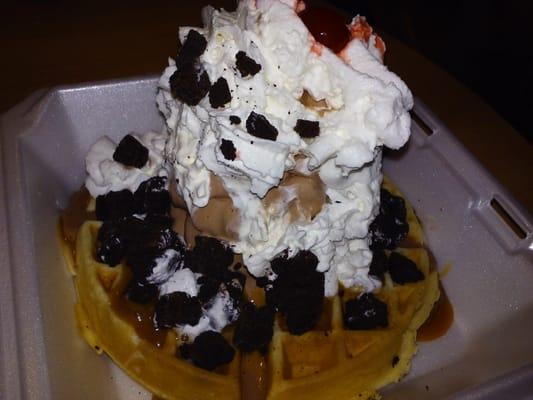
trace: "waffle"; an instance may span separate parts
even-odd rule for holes
[[[399,381],[410,369],[410,362],[416,351],[416,331],[425,322],[439,296],[437,271],[431,267],[429,253],[425,248],[422,228],[411,205],[406,202],[407,219],[409,226],[409,233],[396,251],[414,261],[426,278],[422,281],[401,285],[395,284],[387,273],[383,287],[376,293],[376,297],[387,304],[389,315],[389,327],[370,330],[348,330],[344,328],[342,306],[346,301],[359,295],[358,290],[343,290],[338,297],[327,299],[324,314],[315,329],[301,336],[294,336],[284,329],[282,320],[277,320],[268,360],[271,382],[268,399],[276,400],[289,399],[293,400],[308,399],[311,392],[316,399],[366,399],[379,397],[376,390],[390,383]],[[383,187],[396,196],[404,197],[390,181],[385,178]]]
[[[325,299],[324,313],[315,329],[300,336],[290,335],[280,316],[275,321],[273,338],[266,359],[257,354],[243,355],[238,350],[232,362],[211,372],[200,369],[175,354],[181,340],[173,330],[155,332],[152,327],[153,307],[137,305],[124,299],[122,295],[130,278],[129,268],[121,265],[112,268],[96,261],[95,254],[97,235],[101,222],[88,220],[78,230],[74,254],[65,247],[66,259],[72,273],[77,291],[76,317],[82,336],[99,354],[105,353],[133,378],[157,396],[166,399],[248,399],[250,390],[243,387],[262,387],[268,400],[299,399],[365,399],[378,398],[377,389],[398,380],[409,371],[411,359],[416,351],[416,331],[427,318],[439,296],[437,271],[431,267],[428,252],[425,248],[422,229],[412,207],[406,202],[409,233],[396,251],[413,260],[424,274],[425,280],[401,285],[394,284],[387,272],[381,289],[374,295],[388,305],[389,327],[370,330],[348,330],[344,328],[342,309],[344,302],[359,295],[358,290],[340,290],[338,296]],[[383,186],[395,195],[402,195],[389,181],[385,180]],[[240,381],[251,376],[261,384],[247,385]],[[232,330],[229,326],[222,333],[231,342]]]

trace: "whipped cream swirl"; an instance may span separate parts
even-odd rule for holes
[[[114,160],[113,155],[117,146],[109,137],[103,136],[92,145],[86,157],[86,168],[88,175],[86,179],[85,185],[93,198],[114,191],[118,191],[127,189],[134,193],[140,184],[144,181],[159,174],[167,174],[163,168],[164,162],[163,153],[167,137],[161,133],[149,132],[142,135],[131,134],[148,149],[148,162],[141,168],[128,167]]]
[[[199,59],[212,84],[224,77],[231,94],[231,100],[223,107],[212,108],[207,95],[196,105],[187,105],[172,97],[169,80],[177,68],[172,59],[160,80],[157,104],[165,117],[170,139],[165,152],[170,155],[179,182],[178,189],[192,214],[209,203],[211,191],[210,181],[213,174],[220,178],[240,216],[238,239],[232,242],[235,251],[241,253],[251,274],[261,276],[269,273],[269,261],[285,249],[291,253],[310,249],[319,259],[318,269],[326,273],[326,295],[336,294],[338,280],[346,287],[357,285],[371,291],[380,283],[368,276],[368,268],[372,255],[368,247],[368,226],[377,213],[381,180],[381,147],[400,148],[410,135],[409,109],[413,106],[412,96],[405,83],[382,64],[382,40],[372,34],[366,39],[355,36],[338,55],[316,42],[298,15],[305,6],[302,1],[252,0],[239,2],[236,12],[219,11],[210,6],[203,9],[204,28],[180,28],[180,40],[184,42],[190,30],[194,29],[205,37],[208,46]],[[285,172],[295,170],[304,175],[318,174],[325,187],[327,199],[320,212],[311,220],[290,221],[288,211],[272,213],[261,201],[268,192],[281,183]],[[263,115],[278,132],[276,141],[250,136],[245,122],[252,112]],[[237,52],[243,52],[262,67],[256,75],[241,76],[236,64]],[[294,129],[299,119],[319,122],[320,132],[316,138],[302,138]],[[236,151],[235,159],[227,159],[221,150],[222,140],[231,141]],[[348,28],[354,32],[364,19],[356,17]],[[320,108],[301,101],[306,95]],[[233,124],[229,116],[238,116],[241,123]]]

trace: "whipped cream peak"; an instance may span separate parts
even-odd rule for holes
[[[231,207],[239,215],[231,222],[237,235],[229,241],[235,251],[241,253],[248,270],[255,276],[269,275],[269,261],[287,249],[291,255],[300,250],[311,250],[319,260],[317,269],[326,273],[326,294],[334,295],[339,281],[345,286],[360,286],[369,291],[380,284],[368,276],[371,253],[368,247],[368,226],[377,213],[381,180],[381,147],[399,148],[407,141],[410,131],[409,109],[413,106],[413,98],[406,85],[382,64],[385,45],[361,16],[356,16],[347,26],[349,42],[337,53],[317,42],[298,14],[306,8],[304,1],[286,0],[241,0],[235,12],[205,8],[202,13],[203,28],[180,27],[179,35],[184,47],[191,47],[191,41],[201,35],[203,52],[191,61],[195,66],[190,75],[199,82],[187,89],[203,94],[206,74],[211,85],[207,94],[198,101],[184,99],[172,84],[188,71],[182,56],[170,61],[159,82],[157,104],[164,116],[169,137],[164,152],[178,181],[178,190],[192,215],[212,202],[212,179],[219,179]],[[288,172],[305,176],[317,174],[323,185],[325,198],[311,216],[300,211],[295,189],[285,184]],[[187,87],[188,82],[180,81],[178,87]],[[301,127],[312,127],[311,134]]]
[[[85,186],[93,197],[105,194],[111,191],[118,191],[126,189],[134,192],[142,182],[154,176],[159,175],[166,176],[167,172],[164,168],[164,159],[163,155],[167,136],[162,134],[153,132],[149,132],[142,135],[131,134],[144,146],[148,149],[148,160],[142,168],[138,168],[126,166],[114,160],[113,155],[117,146],[109,137],[103,136],[92,145],[86,157],[86,168],[88,175],[86,179]]]

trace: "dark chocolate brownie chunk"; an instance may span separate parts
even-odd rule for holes
[[[207,94],[210,88],[210,81],[207,73],[198,61],[190,61],[177,65],[177,69],[170,78],[169,82],[172,96],[178,99],[188,105],[193,106],[198,104]]]
[[[372,260],[369,269],[369,275],[382,280],[384,277],[385,272],[387,272],[388,268],[388,260],[386,255],[383,250],[374,250]]]
[[[236,149],[232,141],[230,140],[222,139],[221,142],[220,148],[222,153],[226,159],[231,161],[235,160],[236,156]]]
[[[238,321],[236,325],[233,342],[236,347],[245,352],[251,352],[257,349],[265,353],[272,338],[273,334],[274,310],[269,306],[265,306],[257,308],[253,303],[249,302],[243,305]]]
[[[163,251],[150,250],[142,248],[130,248],[126,256],[126,263],[131,269],[136,280],[143,283],[149,283],[145,280],[151,275],[156,264],[155,260],[163,254]]]
[[[229,117],[231,124],[236,125],[240,124],[241,122],[241,121],[240,117],[233,115],[232,115]]]
[[[127,265],[132,268],[134,273],[140,281],[152,273],[156,258],[161,256],[166,249],[174,249],[177,253],[176,260],[170,261],[177,264],[185,257],[185,245],[176,232],[171,229],[172,219],[167,216],[148,216],[145,220],[132,216],[116,220],[105,221],[99,229],[97,247],[97,260],[113,266],[120,262],[125,256]]]
[[[236,271],[229,271],[225,273],[224,282],[226,288],[232,300],[235,307],[239,307],[242,300],[246,278],[245,275]]]
[[[156,259],[164,254],[166,250],[171,249],[176,250],[176,254],[168,260],[170,269],[175,269],[179,267],[185,255],[185,245],[181,238],[169,227],[167,218],[161,217],[155,217],[143,220],[132,216],[116,222],[118,228],[119,236],[125,245],[125,262],[132,270],[136,279],[140,282],[146,283],[146,278],[151,275],[156,264]]]
[[[185,344],[180,347],[180,352],[181,356],[187,359],[191,359],[194,364],[199,367],[210,371],[221,365],[230,363],[233,359],[236,352],[220,333],[212,331],[205,331],[196,337],[192,344]]]
[[[197,282],[200,286],[198,297],[199,299],[204,305],[208,303],[221,291],[227,291],[232,301],[234,307],[238,308],[242,299],[246,277],[239,272],[227,270],[222,277],[215,277],[204,275],[200,276],[197,280]]]
[[[118,220],[118,225],[122,234],[128,241],[128,247],[130,242],[135,241],[137,237],[139,237],[147,228],[147,222],[138,217],[132,215],[128,217]]]
[[[203,68],[199,60],[200,55],[204,52],[207,44],[206,39],[195,30],[190,30],[179,54],[176,60],[176,70],[170,78],[169,82],[172,96],[191,106],[197,105],[208,93],[211,85],[208,74]]]
[[[137,214],[154,214],[165,215],[170,212],[171,199],[168,191],[166,188],[166,177],[155,176],[141,183],[134,194],[135,207]]]
[[[131,235],[139,225],[144,222],[134,217],[129,217],[121,219],[104,221],[98,232],[96,250],[96,257],[97,261],[107,264],[110,266],[114,266],[121,262],[126,255],[131,244]]]
[[[320,131],[319,121],[313,121],[301,119],[298,119],[296,125],[293,129],[303,138],[311,138],[315,137],[319,135]]]
[[[125,292],[125,295],[127,299],[133,302],[141,304],[147,304],[153,301],[157,298],[158,294],[158,287],[152,284],[139,282],[135,279],[132,279],[129,284]]]
[[[127,240],[120,228],[120,224],[115,221],[105,221],[100,228],[98,232],[97,239],[96,257],[97,261],[107,264],[112,267],[120,263],[126,254],[127,244]]]
[[[349,300],[345,303],[344,312],[344,323],[346,328],[352,330],[369,330],[388,326],[388,321],[387,304],[379,300],[371,293],[364,293],[356,299]]]
[[[149,150],[132,135],[128,134],[121,139],[113,154],[113,158],[115,161],[127,166],[141,168],[148,162]]]
[[[210,278],[204,275],[202,277],[201,284],[198,295],[198,298],[202,304],[206,304],[214,297],[215,297],[219,290],[221,283],[220,281],[216,279]]]
[[[120,191],[112,191],[104,195],[97,196],[96,201],[96,218],[101,221],[116,220],[126,217],[131,216],[135,211],[133,194],[129,190],[125,189]]]
[[[278,276],[272,283],[267,286],[266,295],[267,303],[286,316],[286,321],[289,332],[299,335],[315,327],[320,317],[323,308],[324,296],[324,274],[316,270],[318,259],[311,251],[300,251],[296,256],[289,258],[285,255],[277,257],[271,262],[271,268]]]
[[[256,113],[252,111],[247,119],[246,124],[246,128],[248,133],[256,137],[269,140],[275,141],[277,138],[278,132],[276,128],[272,125],[270,123],[265,116]]]
[[[150,282],[156,284],[163,284],[167,276],[171,275],[182,267],[183,253],[169,249],[162,251],[151,251],[149,250],[141,251],[137,254],[135,259],[128,258],[128,264],[131,268],[136,278],[141,282],[145,282],[149,279]],[[156,267],[158,272],[154,274]]]
[[[399,253],[395,252],[392,252],[389,257],[388,266],[391,277],[394,282],[399,284],[403,284],[407,283],[416,282],[424,279],[424,274],[418,269],[417,265],[413,261]]]
[[[191,29],[188,33],[186,39],[181,48],[179,53],[177,62],[181,63],[196,59],[200,57],[204,52],[207,46],[207,41],[197,30]]]
[[[140,243],[133,241],[128,248],[126,255],[126,264],[131,268],[133,273],[138,281],[145,282],[148,277],[152,275],[153,271],[157,264],[159,258],[165,257],[164,261],[168,263],[166,267],[170,272],[174,272],[181,267],[185,252],[183,248],[180,249],[178,245],[168,246],[169,247],[162,245],[163,241],[156,244],[144,243]],[[177,250],[171,256],[165,255],[165,251],[169,249]]]
[[[317,296],[306,296],[295,300],[288,306],[286,314],[286,322],[289,332],[294,335],[300,335],[313,329],[317,324],[320,318],[321,313],[323,309],[323,297],[321,298]]]
[[[253,76],[258,73],[261,69],[261,65],[257,63],[251,58],[243,51],[239,51],[236,55],[236,66],[240,73],[242,77]]]
[[[269,277],[264,276],[262,277],[256,278],[256,283],[257,287],[261,288],[265,288],[270,282],[268,278]]]
[[[222,107],[231,101],[231,96],[229,88],[227,82],[225,78],[221,77],[211,86],[209,93],[209,100],[212,108],[217,108]]]
[[[153,227],[153,229],[157,229],[163,231],[173,226],[174,220],[171,216],[168,215],[154,214],[149,213],[144,219],[144,222],[149,226]]]
[[[185,324],[196,325],[202,316],[202,310],[200,301],[195,297],[191,297],[187,294],[182,292],[175,292],[161,296],[156,304],[155,311],[155,321],[158,328],[169,328]]]
[[[163,251],[170,248],[177,250],[180,253],[185,254],[184,243],[175,231],[168,228],[160,229],[159,227],[155,226],[146,225],[145,229],[139,233],[135,240],[135,245],[144,252],[144,250],[151,251]]]
[[[200,273],[217,280],[223,281],[229,266],[233,263],[234,254],[230,247],[227,246],[217,239],[205,236],[197,236],[195,239],[195,246],[192,251],[188,252],[186,256],[185,265],[195,272]]]
[[[401,197],[395,196],[385,189],[381,189],[380,211],[378,215],[371,224],[369,228],[369,232],[371,244],[370,245],[371,250],[386,249],[393,249],[407,236],[409,229],[406,217],[406,213],[405,202]]]

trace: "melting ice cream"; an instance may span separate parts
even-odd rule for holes
[[[311,250],[319,259],[318,270],[326,272],[326,295],[334,295],[339,281],[346,287],[357,285],[371,291],[380,283],[368,276],[371,253],[368,247],[368,226],[377,213],[381,180],[381,147],[399,148],[407,141],[410,130],[409,110],[412,106],[412,96],[405,84],[382,64],[384,46],[362,17],[355,17],[348,27],[352,38],[337,54],[316,41],[299,16],[306,6],[299,1],[257,0],[240,2],[235,13],[208,7],[203,10],[204,28],[180,28],[182,51],[176,60],[171,60],[160,80],[157,103],[166,120],[168,138],[164,154],[178,181],[178,190],[197,226],[211,234],[225,237],[243,258],[248,270],[255,276],[269,275],[269,261],[287,248],[290,255],[302,250]]]

